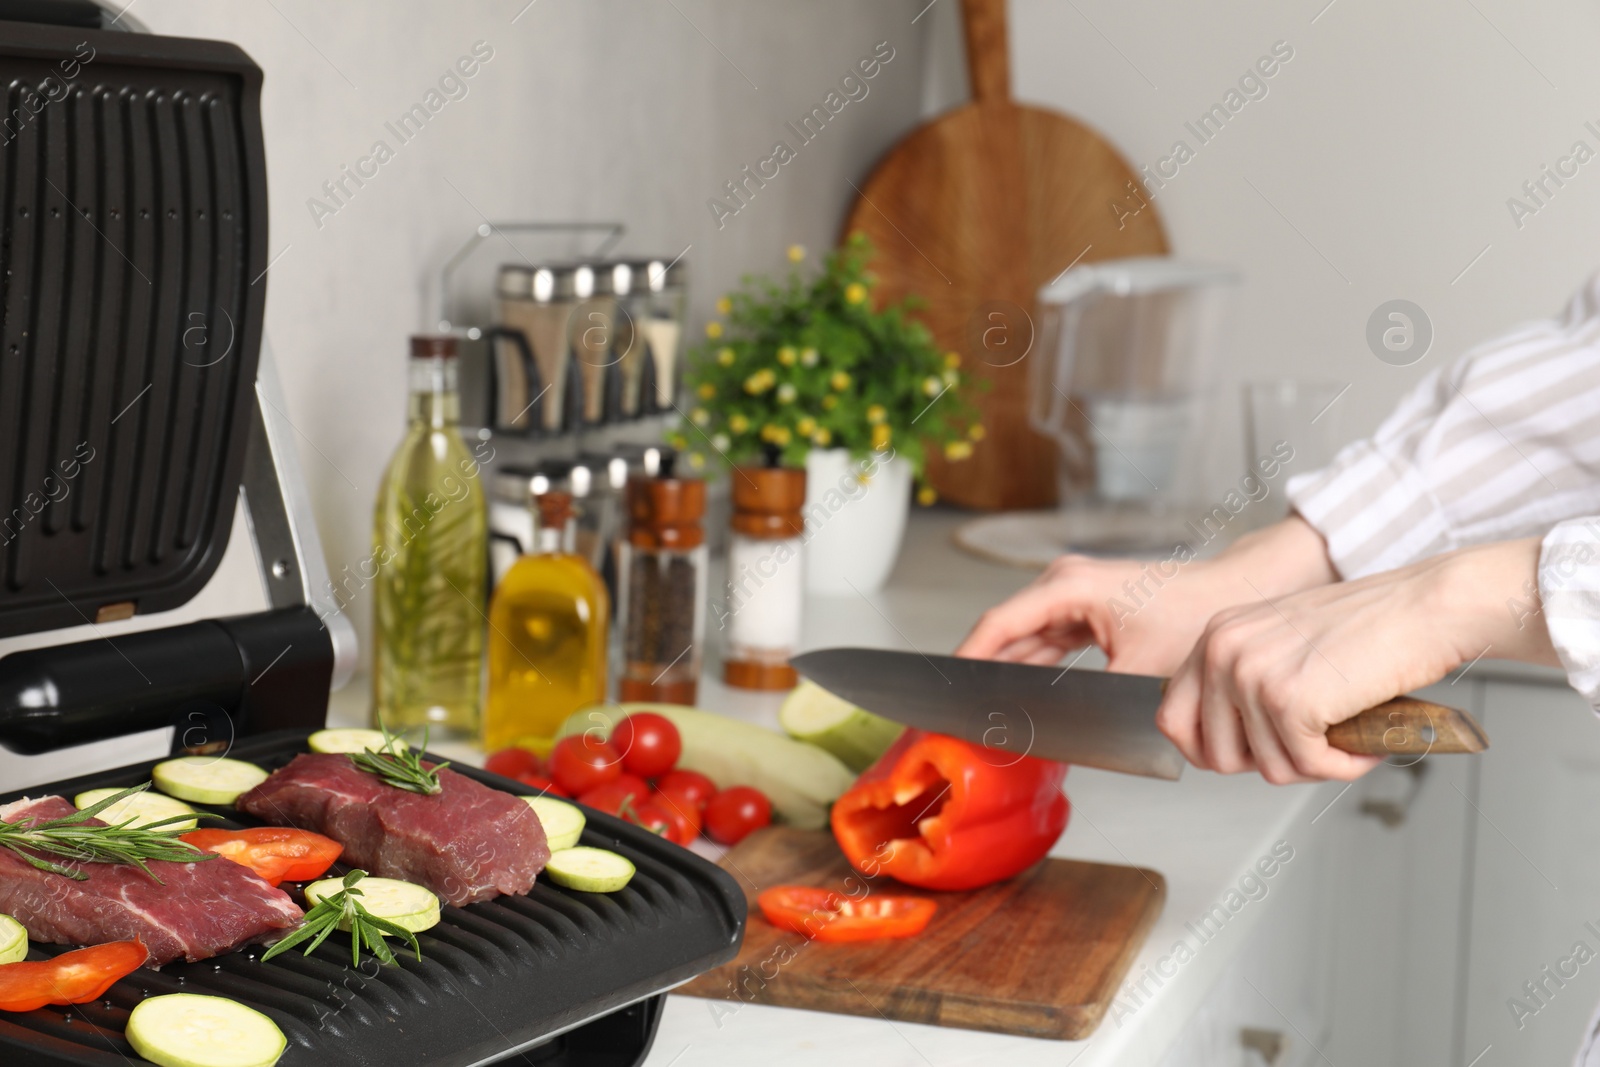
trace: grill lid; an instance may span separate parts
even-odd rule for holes
[[[240,49],[225,43],[0,21],[0,540],[0,637],[180,607],[204,586],[220,561],[232,524],[250,422],[265,294],[266,194],[259,106],[261,72]]]

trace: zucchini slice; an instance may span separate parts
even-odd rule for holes
[[[26,958],[29,947],[27,932],[20,922],[8,915],[0,914],[0,964],[19,962]]]
[[[158,763],[151,772],[154,785],[169,796],[194,803],[214,805],[233,805],[240,796],[265,780],[269,772],[253,764],[227,758],[203,756],[187,756]]]
[[[113,826],[131,818],[133,827],[140,827],[169,817],[194,813],[195,809],[180,800],[147,790],[129,796],[103,809],[95,818]],[[116,788],[102,788],[85,791],[74,798],[74,805],[81,811],[123,790]],[[184,822],[168,822],[159,829],[188,831],[196,828],[199,819],[190,819]]]
[[[244,1005],[222,997],[187,994],[170,994],[146,998],[134,1007],[126,1022],[126,1038],[141,1057],[160,1067],[273,1067],[286,1049],[286,1036],[269,1017]]]
[[[566,888],[587,892],[616,892],[625,887],[634,875],[636,869],[633,863],[617,853],[592,847],[576,847],[554,852],[545,869],[553,881]]]
[[[361,879],[355,887],[361,894],[356,900],[372,915],[392,922],[415,933],[426,930],[438,924],[441,918],[440,899],[426,887],[400,880],[369,876]],[[308,905],[313,906],[344,890],[342,877],[323,879],[307,885],[304,891]],[[341,923],[340,929],[348,931],[348,924]]]
[[[334,728],[321,730],[311,734],[308,739],[309,749],[315,753],[358,753],[369,750],[383,751],[386,739],[381,731],[362,728]]]
[[[546,835],[549,849],[552,853],[577,846],[587,819],[577,806],[549,796],[524,796],[525,800],[539,819]]]

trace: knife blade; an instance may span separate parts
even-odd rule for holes
[[[802,653],[789,661],[800,674],[858,707],[920,729],[954,736],[994,751],[998,760],[1028,756],[1171,780],[1179,778],[1186,760],[1157,727],[1154,719],[1166,685],[1163,678],[1083,669],[1049,667],[881,649],[833,648]],[[1350,753],[1382,756],[1483,751],[1489,744],[1479,724],[1465,711],[1402,696],[1329,728],[1329,743]]]

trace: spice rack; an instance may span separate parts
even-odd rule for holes
[[[627,232],[620,222],[486,222],[480,225],[438,271],[438,329],[463,336],[463,428],[480,439],[501,441],[520,464],[606,451],[615,444],[656,445],[677,417],[677,393],[683,348],[687,269],[681,258],[617,255],[615,251]],[[576,247],[581,240],[595,245],[587,250]]]

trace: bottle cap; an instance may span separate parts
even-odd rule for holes
[[[413,335],[410,340],[410,353],[412,359],[454,359],[458,357],[458,342],[456,337],[449,335]]]
[[[500,266],[497,276],[497,291],[501,297],[526,300],[531,298],[534,273],[533,268],[514,264]]]
[[[548,490],[534,495],[534,506],[537,512],[539,524],[544,529],[563,529],[574,517],[573,497],[570,493],[558,490]]]
[[[681,258],[669,262],[663,259],[640,260],[630,263],[635,275],[634,288],[646,288],[652,292],[660,292],[670,289],[682,289],[685,284],[686,265],[680,262]]]

